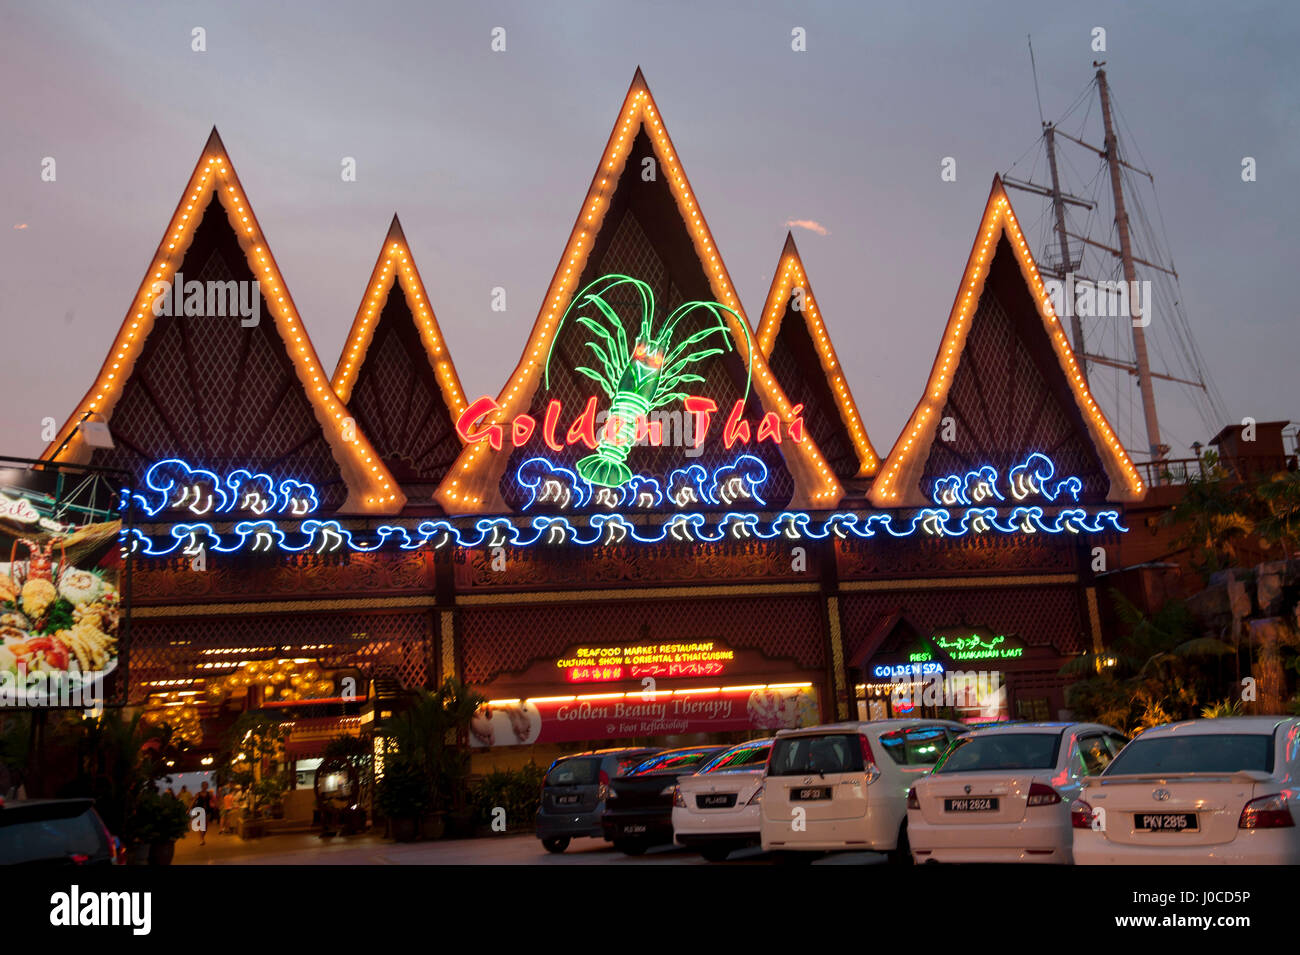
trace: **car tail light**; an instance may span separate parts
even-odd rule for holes
[[[764,786],[760,785],[752,796],[747,800],[746,805],[757,805],[761,803],[764,790]]]
[[[608,797],[610,785],[610,778],[607,772],[600,770],[598,778],[598,783],[597,800],[602,801]]]
[[[881,773],[875,762],[873,752],[868,738],[864,735],[859,735],[862,756],[866,778],[866,783],[869,785],[874,782],[880,777]]]
[[[1238,824],[1240,829],[1257,829],[1294,827],[1295,823],[1288,805],[1288,794],[1283,793],[1254,799],[1247,803],[1243,809]]]
[[[1029,807],[1060,804],[1061,800],[1059,793],[1053,788],[1045,784],[1033,782],[1028,792],[1027,805]]]
[[[1093,807],[1083,799],[1076,799],[1070,806],[1071,827],[1075,829],[1092,829]]]
[[[914,786],[908,789],[906,805],[908,809],[920,809],[919,800]]]
[[[87,863],[90,857],[87,854],[73,853],[69,857],[74,864],[79,865],[83,865]]]
[[[686,808],[687,804],[679,786],[673,786],[671,789],[673,800],[673,806],[679,808]]]

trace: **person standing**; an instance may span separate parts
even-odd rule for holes
[[[185,807],[187,814],[194,802],[195,797],[193,793],[189,791],[187,785],[183,784],[179,793],[178,797]]]
[[[229,833],[234,831],[233,825],[237,802],[234,787],[228,785],[221,799],[221,812],[219,833]]]
[[[205,780],[201,784],[200,790],[194,798],[194,806],[202,809],[204,813],[204,824],[200,831],[200,846],[205,845],[205,841],[207,828],[211,826],[216,816],[214,794],[209,788],[209,783]]]

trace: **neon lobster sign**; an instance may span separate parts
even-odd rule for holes
[[[663,446],[662,423],[651,416],[655,410],[680,403],[693,424],[694,449],[702,446],[718,408],[717,402],[687,389],[706,380],[694,369],[707,359],[735,348],[725,316],[731,316],[744,334],[748,347],[744,395],[732,405],[721,432],[725,447],[764,441],[780,444],[785,437],[799,443],[805,434],[800,405],[795,407],[785,428],[776,412],[767,412],[755,425],[742,417],[752,381],[752,342],[745,320],[730,308],[713,301],[687,301],[658,321],[652,289],[644,281],[613,273],[592,281],[576,295],[557,327],[545,365],[545,386],[549,389],[551,365],[560,331],[571,319],[588,333],[583,345],[592,355],[591,366],[576,366],[573,371],[594,381],[609,400],[609,407],[597,414],[597,396],[593,395],[560,439],[561,402],[550,401],[540,427],[540,440],[553,452],[581,443],[594,452],[575,463],[578,476],[591,485],[619,488],[634,478],[626,462],[634,445]],[[505,424],[479,425],[480,419],[500,409],[495,400],[486,395],[470,405],[457,421],[456,430],[466,444],[487,441],[495,451],[504,448]],[[535,417],[524,412],[510,422],[510,440],[514,448],[524,447],[537,436],[539,425]],[[613,300],[619,294],[640,301],[640,322],[631,338]]]

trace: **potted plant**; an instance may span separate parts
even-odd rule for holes
[[[421,821],[432,804],[432,794],[428,778],[422,767],[415,761],[399,754],[385,761],[383,774],[378,783],[376,801],[380,810],[389,821],[393,838],[402,842],[413,841],[421,832]]]
[[[133,804],[126,825],[127,838],[133,846],[133,859],[137,861],[144,854],[143,847],[147,847],[147,862],[152,865],[169,865],[173,859],[175,840],[184,837],[189,827],[189,815],[183,803],[176,798],[160,794],[155,787],[151,786],[143,790]]]
[[[289,788],[288,777],[287,773],[276,773],[265,776],[258,782],[254,784],[253,789],[257,805],[264,807],[271,819],[282,819],[284,814],[283,797]]]
[[[243,785],[249,800],[239,824],[239,837],[246,839],[259,837],[264,831],[264,810],[282,796],[288,783],[266,784],[278,775],[274,770],[284,758],[284,743],[289,732],[279,718],[263,711],[250,711],[240,715],[227,734],[218,778],[238,782]]]

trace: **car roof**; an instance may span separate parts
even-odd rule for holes
[[[1009,722],[982,726],[970,729],[966,736],[977,737],[1015,733],[1022,733],[1053,735],[1063,734],[1066,730],[1107,732],[1124,735],[1112,727],[1102,724],[1087,722]]]
[[[1141,734],[1142,739],[1154,736],[1184,736],[1217,735],[1225,733],[1271,735],[1281,726],[1295,724],[1299,718],[1291,716],[1270,715],[1272,716],[1244,716],[1189,720],[1152,727]]]
[[[962,724],[948,720],[925,718],[893,718],[877,720],[833,723],[800,728],[779,730],[776,738],[811,735],[823,735],[831,733],[849,733],[886,732],[920,726],[940,726],[965,729]]]

